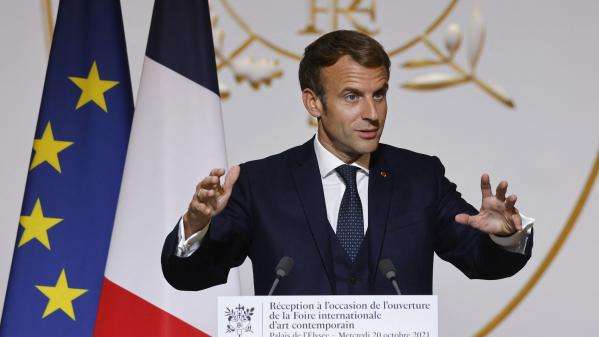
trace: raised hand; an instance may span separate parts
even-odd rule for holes
[[[224,169],[220,168],[214,169],[210,172],[209,176],[205,177],[196,187],[195,193],[183,218],[185,234],[185,238],[203,229],[210,221],[211,217],[215,216],[223,210],[227,203],[231,194],[233,187],[239,176],[240,170],[239,165],[230,167],[225,177],[224,183],[221,187],[220,179],[225,173]]]
[[[459,214],[455,216],[455,221],[472,227],[487,233],[502,236],[508,236],[522,229],[522,219],[515,205],[517,199],[516,195],[511,195],[506,198],[506,194],[508,185],[507,181],[501,181],[497,187],[495,196],[492,192],[489,175],[484,173],[481,178],[481,182],[482,202],[480,211],[478,215]]]

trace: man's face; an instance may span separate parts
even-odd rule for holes
[[[343,159],[355,160],[376,150],[382,133],[387,111],[386,93],[388,88],[388,75],[384,66],[376,68],[367,68],[354,61],[349,55],[341,57],[334,65],[321,69],[321,78],[325,93],[324,98],[325,102],[320,116],[319,129],[320,139],[323,144]]]

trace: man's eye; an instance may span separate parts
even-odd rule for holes
[[[350,94],[345,95],[345,100],[349,102],[353,102],[357,100],[358,99],[358,95],[350,93]]]
[[[381,101],[385,99],[386,95],[387,94],[380,93],[382,94],[375,94],[373,98],[374,98],[375,101]]]

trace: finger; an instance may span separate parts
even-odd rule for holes
[[[214,185],[214,189],[216,192],[219,197],[225,193],[223,189],[223,188],[220,183],[220,178],[219,181]]]
[[[217,208],[218,201],[218,197],[219,195],[217,191],[210,189],[212,190],[204,190],[202,189],[199,194],[199,201],[215,209]]]
[[[213,189],[218,185],[219,185],[219,177],[217,176],[207,176],[200,182],[199,187],[203,189],[208,189],[212,190]]]
[[[520,215],[521,214],[516,213],[511,215],[512,220],[517,231],[521,231],[522,229],[522,219]]]
[[[221,187],[220,177],[224,175],[225,171],[223,168],[215,168],[210,171],[210,176],[212,177],[216,177],[216,179],[212,179],[212,184],[211,188],[213,188],[217,193],[219,195],[223,194],[222,185]]]
[[[459,223],[464,224],[468,224],[469,216],[468,214],[460,214],[456,215],[454,220]]]
[[[491,188],[490,179],[489,175],[485,173],[481,177],[481,190],[483,199],[487,197],[491,197],[492,196],[492,192]]]
[[[220,177],[222,177],[225,173],[225,169],[221,168],[216,168],[211,170],[210,172],[210,176],[216,177],[218,178],[214,184],[213,188],[217,191],[219,195],[223,193],[223,190],[221,185],[220,184]]]
[[[462,213],[457,215],[456,215],[454,219],[456,222],[476,228],[480,227],[479,226],[479,218],[481,218],[477,215],[473,216],[468,214]]]
[[[196,199],[200,202],[205,203],[209,201],[209,199],[214,198],[216,197],[216,193],[214,190],[210,189],[200,189],[196,194]]]
[[[507,197],[505,204],[506,210],[511,213],[514,213],[515,211],[515,204],[517,200],[517,196],[515,195],[509,195],[511,196]]]
[[[192,214],[197,215],[210,216],[213,209],[209,206],[196,200],[194,200],[190,205],[190,209]]]
[[[217,206],[219,193],[215,190],[208,190],[207,192],[207,196],[205,200],[205,204],[213,208],[214,209],[216,209]]]
[[[230,167],[225,178],[223,189],[225,194],[228,195],[230,194],[234,185],[238,178],[240,173],[240,169],[239,165],[235,165]]]
[[[213,216],[214,214],[214,208],[208,204],[202,203],[199,205],[199,209],[200,207],[202,213],[207,216]]]
[[[496,189],[496,197],[501,201],[505,201],[507,189],[508,187],[508,182],[506,181],[501,181],[498,185]]]
[[[215,168],[211,170],[209,175],[211,176],[215,176],[220,177],[223,175],[224,175],[225,171],[223,168]]]
[[[216,168],[212,170],[211,169],[210,176],[217,177],[216,181],[214,182],[212,187],[216,190],[218,195],[220,196],[220,195],[224,194],[223,187],[221,186],[220,177],[221,177],[225,174],[225,170],[222,168]]]

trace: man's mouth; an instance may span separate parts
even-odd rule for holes
[[[369,140],[372,139],[376,138],[378,130],[379,129],[367,129],[365,130],[357,130],[358,134],[360,138]]]

